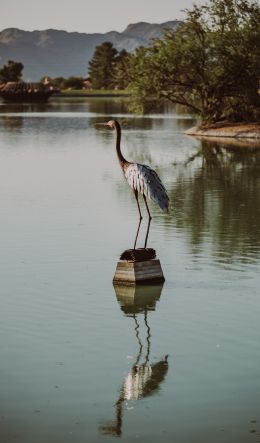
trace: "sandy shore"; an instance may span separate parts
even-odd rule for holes
[[[245,138],[250,139],[260,139],[260,123],[256,123],[248,124],[236,123],[238,124],[220,124],[206,128],[193,127],[184,132],[186,133],[184,134],[197,136],[202,137],[221,137],[230,138],[228,137],[243,139]]]

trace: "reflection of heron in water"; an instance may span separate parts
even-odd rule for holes
[[[127,316],[133,318],[135,326],[134,328],[139,350],[134,363],[127,375],[120,389],[118,399],[115,404],[115,420],[107,424],[102,425],[100,429],[102,433],[110,435],[119,436],[122,434],[122,423],[124,402],[141,399],[154,394],[158,392],[161,384],[164,380],[168,370],[168,355],[154,363],[150,363],[151,335],[151,330],[148,321],[148,312],[155,309],[156,302],[160,297],[162,285],[158,286],[123,287],[115,286],[116,295],[122,310]],[[144,321],[146,332],[146,342],[144,346],[140,336],[140,325],[138,319],[139,314],[144,314]],[[141,363],[142,357],[144,361]]]

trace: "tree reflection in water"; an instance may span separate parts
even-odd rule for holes
[[[112,422],[106,423],[100,426],[100,431],[104,434],[118,436],[122,435],[122,426],[124,402],[133,400],[135,401],[152,395],[159,391],[160,387],[164,380],[168,371],[168,355],[154,363],[150,363],[151,339],[151,330],[148,321],[148,312],[155,310],[156,303],[160,297],[162,289],[162,285],[148,286],[139,286],[131,287],[114,285],[116,296],[122,310],[126,316],[134,319],[134,330],[138,345],[138,352],[135,361],[123,382],[120,389],[118,398],[115,404],[115,418]],[[146,342],[144,346],[140,336],[140,329],[139,316],[143,314],[146,333]]]
[[[242,259],[248,254],[252,256],[259,253],[260,239],[259,221],[260,217],[260,184],[259,180],[260,166],[260,154],[259,143],[248,143],[244,141],[239,142],[233,140],[222,142],[202,140],[200,150],[188,159],[186,163],[179,168],[178,177],[172,186],[169,193],[174,206],[174,222],[177,228],[186,230],[194,252],[202,245],[205,239],[212,244],[213,254],[217,256],[221,254],[226,260],[238,256]]]

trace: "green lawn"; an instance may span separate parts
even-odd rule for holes
[[[83,90],[76,90],[70,89],[72,90],[66,89],[68,90],[61,90],[61,95],[64,96],[114,96],[128,96],[129,92],[126,90],[105,90],[101,89]]]

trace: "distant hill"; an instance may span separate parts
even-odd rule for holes
[[[174,20],[159,24],[153,24],[142,22],[128,25],[126,29],[121,33],[114,31],[106,33],[95,33],[91,34],[49,29],[41,31],[26,31],[15,28],[9,28],[0,32],[0,67],[9,60],[21,61],[24,65],[23,79],[27,81],[37,81],[46,74],[52,77],[61,76],[67,77],[72,75],[79,76],[84,76],[87,74],[88,62],[92,57],[96,46],[106,41],[111,41],[118,50],[125,49],[130,53],[140,46],[148,46],[153,38],[160,38],[165,28],[175,29],[179,25],[179,21]]]

